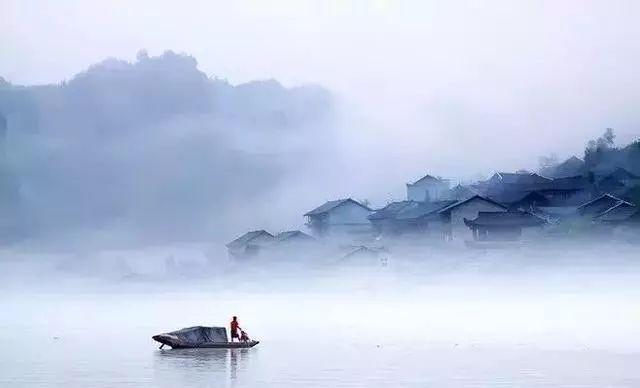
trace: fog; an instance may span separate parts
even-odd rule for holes
[[[403,147],[393,155],[418,164],[414,173],[446,156],[438,167],[444,174],[475,173],[464,164],[450,162],[460,153],[451,146],[464,147],[477,165],[484,158],[481,148],[504,151],[503,147],[521,139],[518,135],[538,133],[529,139],[527,154],[511,152],[501,157],[504,168],[516,168],[533,163],[538,155],[550,152],[569,154],[579,151],[579,145],[570,145],[575,137],[592,138],[607,126],[618,128],[625,142],[637,134],[633,100],[637,100],[638,30],[633,21],[638,5],[632,1],[576,1],[477,2],[355,1],[296,1],[282,0],[266,3],[248,0],[229,4],[223,1],[174,3],[141,1],[134,4],[95,2],[89,5],[74,1],[62,1],[52,5],[35,5],[17,1],[2,3],[9,22],[2,25],[2,45],[11,54],[0,60],[0,71],[6,79],[22,84],[58,82],[109,56],[133,60],[138,49],[145,48],[155,55],[169,48],[187,52],[198,58],[204,72],[229,79],[233,84],[274,77],[289,86],[317,82],[353,102],[359,112],[376,117],[361,128],[362,134],[383,132],[387,151]],[[495,147],[482,143],[486,133],[495,139]],[[481,166],[484,171],[493,169],[491,162]]]
[[[134,64],[109,58],[63,84],[37,87],[4,86],[0,93],[8,127],[4,139],[3,172],[6,239],[40,238],[49,241],[71,235],[99,243],[164,242],[199,239],[224,241],[239,227],[249,228],[248,222],[282,227],[300,214],[302,200],[295,200],[283,190],[285,185],[291,186],[294,194],[301,177],[323,172],[315,164],[324,159],[323,152],[338,156],[334,137],[332,100],[329,92],[315,85],[286,89],[273,79],[234,86],[223,80],[212,79],[197,69],[196,59],[169,51],[158,57],[149,57],[143,50]],[[288,198],[288,205],[277,196]]]
[[[180,1],[58,1],[50,4],[8,0],[0,4],[0,339],[0,385],[15,386],[463,386],[584,387],[637,386],[640,337],[637,224],[598,224],[565,203],[567,225],[546,218],[542,235],[484,245],[462,224],[472,242],[429,231],[418,238],[368,234],[348,241],[322,237],[291,246],[274,241],[255,246],[247,242],[237,254],[223,245],[250,230],[264,229],[272,233],[306,228],[304,214],[329,200],[351,197],[375,209],[407,197],[405,184],[429,174],[449,179],[452,186],[489,177],[494,171],[538,170],[560,178],[559,163],[573,154],[585,160],[575,171],[589,184],[578,189],[594,195],[613,189],[625,215],[640,196],[639,96],[638,3],[631,1],[494,1],[490,2],[380,1]],[[248,350],[159,349],[150,336],[194,325],[225,326],[234,314],[260,346]]]
[[[392,382],[403,387],[431,383],[449,387],[505,384],[534,387],[569,386],[634,386],[640,377],[633,367],[637,361],[640,316],[636,313],[638,268],[635,247],[601,244],[570,248],[574,255],[567,255],[567,246],[505,252],[431,250],[418,257],[392,256],[384,267],[373,262],[356,264],[330,260],[300,265],[301,256],[290,257],[288,263],[232,263],[207,259],[198,247],[175,246],[162,250],[102,252],[101,256],[13,255],[14,261],[2,263],[2,342],[0,382],[15,386],[54,385],[219,386],[302,385],[383,386]],[[156,350],[150,335],[193,325],[225,325],[231,313],[239,316],[243,328],[262,343],[252,350]],[[170,256],[183,271],[178,273],[165,259]]]
[[[228,239],[248,229],[260,227],[282,230],[301,226],[303,213],[328,199],[351,196],[380,205],[404,195],[404,184],[429,173],[464,181],[500,170],[535,169],[539,155],[581,156],[586,142],[613,126],[622,145],[637,138],[637,29],[631,18],[638,6],[633,2],[496,2],[492,4],[416,2],[236,2],[185,2],[178,6],[169,2],[123,4],[64,1],[52,5],[7,1],[1,6],[7,22],[0,26],[0,44],[7,54],[0,57],[0,76],[13,85],[43,85],[4,95],[0,112],[9,119],[4,195],[23,202],[21,206],[9,205],[11,238],[90,233],[83,241],[112,242]],[[162,55],[169,48],[191,57]],[[113,78],[114,69],[126,75]]]

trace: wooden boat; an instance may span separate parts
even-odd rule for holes
[[[245,342],[229,342],[225,327],[213,327],[195,326],[153,336],[152,339],[162,344],[160,348],[167,345],[174,349],[197,348],[251,348],[260,342],[252,340]]]

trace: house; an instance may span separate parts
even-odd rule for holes
[[[556,224],[562,222],[576,218],[577,214],[577,206],[537,206],[533,209],[529,210],[530,212],[547,220]]]
[[[613,169],[604,169],[594,170],[590,177],[595,181],[595,185],[599,193],[611,193],[617,195],[623,195],[630,189],[635,186],[640,185],[640,177],[621,167],[618,167]]]
[[[371,225],[367,217],[373,212],[370,208],[350,198],[329,201],[303,215],[308,219],[306,224],[315,236],[322,237],[329,237],[355,239],[361,238],[366,235],[370,235],[371,229]]]
[[[637,183],[640,177],[621,167],[616,167],[612,172],[608,174],[608,176],[616,179],[626,185],[631,185],[629,184]]]
[[[591,199],[595,188],[585,176],[571,176],[569,177],[556,178],[538,188],[537,191],[550,201],[550,206],[577,206]]]
[[[513,173],[501,172],[497,172],[488,180],[479,183],[478,187],[483,196],[506,206],[512,206],[526,197],[531,191],[537,191],[546,187],[552,180],[537,174],[528,172],[519,172]]]
[[[267,247],[274,242],[274,236],[264,230],[257,230],[248,232],[237,238],[226,245],[230,258],[243,259],[255,256]]]
[[[548,183],[552,180],[535,173],[525,172],[507,173],[509,172],[496,172],[490,179],[486,181],[486,188],[487,192],[519,191],[526,191],[535,190]]]
[[[470,186],[466,186],[459,184],[451,189],[448,197],[453,200],[464,200],[480,193],[474,188]]]
[[[604,166],[599,166],[594,168],[590,170],[589,174],[595,182],[599,182],[606,178],[610,177],[626,185],[632,185],[640,181],[640,177],[636,175],[624,168],[617,166],[608,165]]]
[[[540,207],[546,207],[551,205],[551,201],[544,195],[537,191],[532,191],[527,193],[521,198],[517,200],[510,203],[505,203],[506,206],[513,210],[525,210],[534,209]]]
[[[345,264],[354,265],[379,266],[384,267],[388,266],[388,259],[389,253],[386,249],[382,248],[362,246],[354,246],[349,249],[348,253],[343,256],[340,261]]]
[[[527,208],[534,206],[577,206],[592,198],[592,194],[595,190],[594,186],[584,176],[577,176],[549,179],[536,174],[512,173],[499,173],[501,178],[495,175],[490,180],[483,183],[483,191],[485,196],[512,209]]]
[[[516,211],[510,211],[508,212],[479,212],[476,218],[472,219],[464,219],[464,224],[472,230],[473,241],[508,241],[519,240],[522,235],[523,228],[540,228],[548,222],[545,219],[528,212]]]
[[[408,201],[392,202],[383,208],[373,213],[369,217],[375,235],[389,235],[396,236],[404,234],[412,234],[418,236],[426,236],[436,232],[438,237],[442,236],[442,223],[440,217],[429,217],[433,214],[444,208],[457,202],[454,200],[446,200],[442,201],[426,202]]]
[[[429,175],[426,175],[413,183],[406,183],[407,191],[407,200],[422,202],[434,201],[448,199],[450,182],[449,180],[443,179]]]
[[[403,209],[419,202],[413,201],[394,201],[396,202],[391,202],[382,208],[373,212],[373,213],[368,216],[369,221],[371,222],[373,231],[375,235],[396,235],[401,233],[402,227],[398,222],[397,218],[397,214]]]
[[[458,201],[439,210],[435,213],[428,216],[430,218],[437,218],[443,224],[443,232],[447,239],[452,239],[463,238],[471,233],[465,224],[464,219],[475,219],[480,212],[507,212],[507,207],[497,202],[485,197],[476,195],[463,201]]]
[[[279,246],[299,246],[304,245],[315,242],[317,240],[309,235],[299,230],[292,230],[279,233],[274,236],[274,243]]]
[[[621,199],[611,194],[607,193],[602,195],[597,198],[587,202],[577,207],[577,212],[580,216],[592,218],[617,205],[623,203],[629,205],[633,205],[629,202]]]
[[[269,253],[269,258],[273,261],[290,261],[299,262],[303,258],[312,259],[317,259],[321,253],[320,247],[315,238],[299,230],[283,231],[275,235],[272,243],[266,249]]]
[[[573,156],[568,159],[554,167],[552,167],[549,173],[551,177],[558,178],[574,176],[580,175],[584,175],[586,169],[584,161],[576,156]]]
[[[597,182],[596,186],[599,193],[613,193],[617,195],[625,192],[627,186],[619,179],[613,175],[608,175]]]
[[[403,226],[405,234],[411,234],[426,237],[434,237],[441,238],[445,237],[445,230],[447,230],[443,217],[438,215],[439,211],[458,202],[454,200],[440,200],[442,201],[424,202],[416,203],[403,209],[396,215],[396,219]]]
[[[629,225],[633,223],[638,223],[640,220],[640,210],[634,205],[625,201],[622,201],[601,213],[593,217],[594,222],[604,224],[616,226],[619,225]]]

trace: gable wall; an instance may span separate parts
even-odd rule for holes
[[[327,220],[330,225],[343,224],[369,224],[369,220],[367,218],[371,213],[370,211],[362,207],[351,202],[347,202],[331,210],[328,214],[328,218]]]
[[[264,234],[261,234],[253,239],[247,244],[252,245],[265,245],[271,243],[274,239],[268,235]]]
[[[450,219],[451,230],[454,238],[464,238],[472,236],[471,230],[464,224],[464,218],[471,219],[475,219],[480,211],[487,212],[503,212],[507,210],[490,202],[479,199],[475,199],[457,207],[450,211],[451,218]]]
[[[407,185],[407,199],[415,201],[424,201],[428,198],[431,201],[449,198],[448,197],[449,193],[449,181],[424,181],[411,185]]]

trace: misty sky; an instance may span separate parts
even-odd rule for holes
[[[637,103],[640,96],[640,28],[636,20],[640,6],[636,1],[283,1],[66,1],[47,2],[16,0],[1,1],[0,46],[0,75],[14,83],[27,84],[58,82],[109,56],[132,60],[141,47],[156,55],[168,48],[193,55],[204,72],[236,83],[274,77],[288,86],[311,82],[321,84],[336,93],[349,117],[348,129],[354,146],[354,160],[381,169],[380,173],[402,182],[419,176],[426,171],[451,177],[524,167],[535,168],[538,155],[556,153],[562,158],[574,153],[580,155],[587,140],[597,136],[608,126],[616,129],[621,144],[639,136]]]

